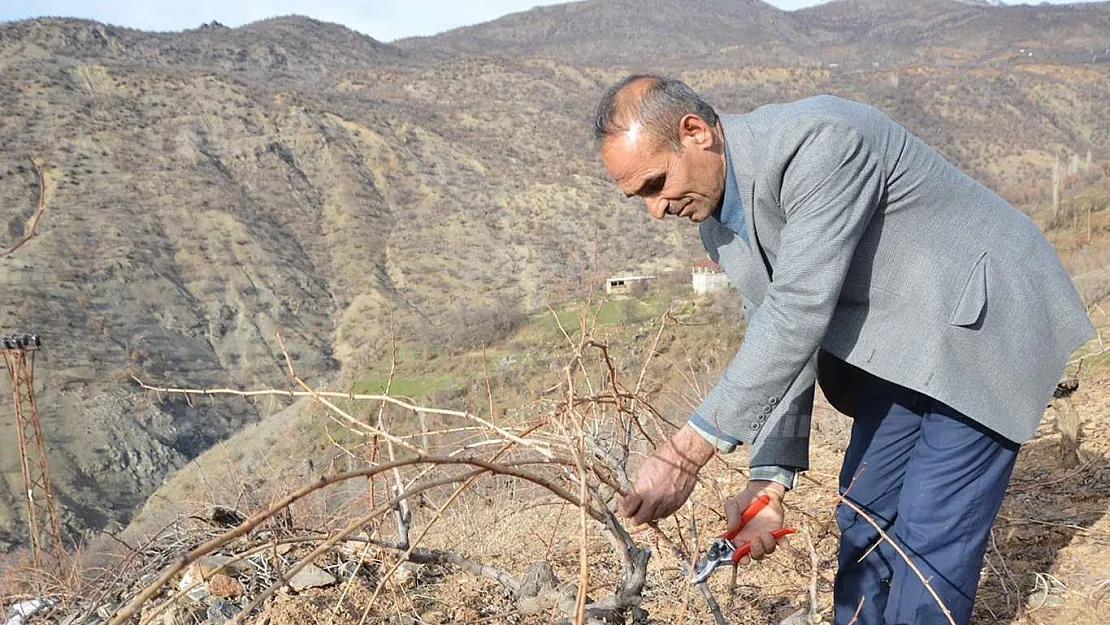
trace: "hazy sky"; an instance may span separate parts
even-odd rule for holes
[[[147,30],[182,30],[215,20],[231,27],[277,15],[300,14],[321,20],[340,23],[383,41],[416,35],[429,35],[459,26],[487,21],[508,13],[526,10],[539,4],[556,4],[539,0],[192,0],[187,2],[166,0],[0,0],[0,21],[37,17],[45,15],[88,18],[111,24]],[[789,10],[817,4],[817,0],[770,0],[771,4]],[[1064,4],[1064,0],[1049,0],[1056,4]]]

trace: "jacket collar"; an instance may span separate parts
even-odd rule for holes
[[[738,188],[737,179],[729,148],[726,141],[724,148],[726,165],[725,172],[725,186],[721,204],[716,211],[716,216],[721,223],[731,230],[750,247],[751,243],[747,226],[746,207],[749,203],[744,201]]]
[[[750,258],[749,271],[743,272],[741,293],[759,303],[771,279],[770,269],[760,244],[758,225],[755,218],[754,187],[755,168],[752,151],[756,146],[756,137],[744,115],[720,116],[725,138],[726,160],[726,197],[731,183],[740,200],[730,208],[723,199],[719,215],[714,215],[724,227],[733,232],[746,243]],[[734,215],[731,210],[737,210],[741,216]]]
[[[718,217],[721,222],[739,235],[751,247],[756,240],[753,217],[754,201],[753,162],[750,150],[755,136],[742,116],[729,115],[720,117],[725,140],[726,168],[726,182],[725,193]]]

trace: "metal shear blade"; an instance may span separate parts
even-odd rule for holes
[[[720,565],[724,563],[731,563],[731,558],[736,549],[734,544],[729,540],[722,538],[717,538],[711,544],[704,558],[697,563],[694,570],[694,576],[691,583],[696,585],[705,581],[716,569]]]

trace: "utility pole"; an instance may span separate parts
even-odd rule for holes
[[[1054,156],[1052,174],[1052,200],[1054,223],[1059,221],[1060,191],[1060,182],[1061,176],[1059,158],[1059,154],[1054,151]]]
[[[34,385],[34,367],[35,355],[41,348],[41,338],[33,334],[2,336],[0,341],[12,386],[28,525],[33,562],[36,568],[41,570],[43,552],[49,546],[57,555],[62,552],[63,545],[57,505],[52,491],[45,445],[38,413]]]

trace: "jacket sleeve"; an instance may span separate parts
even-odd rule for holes
[[[814,118],[805,123],[793,124],[772,141],[760,179],[764,184],[780,184],[779,202],[784,218],[774,273],[763,301],[751,317],[745,338],[736,356],[690,420],[694,424],[709,424],[725,439],[754,445],[762,463],[797,467],[786,459],[798,445],[788,445],[779,451],[756,442],[781,437],[782,428],[797,427],[783,416],[805,412],[805,431],[808,438],[809,409],[800,410],[801,404],[812,403],[816,353],[834,312],[842,286],[857,245],[866,230],[883,194],[885,175],[881,157],[855,129],[832,119]]]
[[[817,371],[817,364],[815,356],[806,366],[788,390],[780,404],[781,408],[772,410],[767,416],[762,435],[753,442],[750,454],[751,479],[766,479],[770,476],[789,488],[793,487],[795,473],[809,469],[809,437]],[[723,432],[719,422],[710,421],[695,413],[690,420],[692,428],[724,454],[734,452],[739,441]],[[751,320],[755,309],[744,301],[744,315]],[[779,477],[789,475],[790,479]]]

